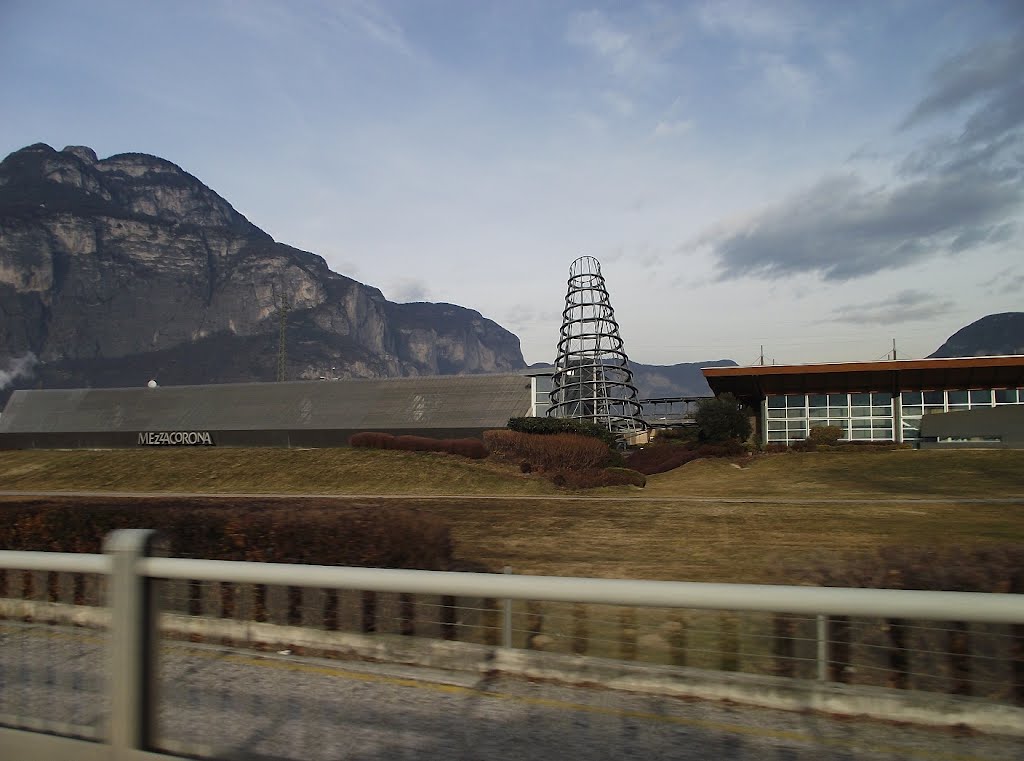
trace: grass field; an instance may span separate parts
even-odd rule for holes
[[[889,544],[924,547],[1024,543],[1024,451],[817,453],[775,455],[742,462],[742,469],[722,460],[700,461],[649,479],[647,488],[620,487],[577,493],[560,491],[536,476],[523,476],[511,467],[433,454],[355,450],[253,450],[161,450],[0,452],[0,490],[49,491],[82,490],[164,492],[322,494],[372,510],[386,497],[443,516],[451,523],[459,558],[496,569],[509,564],[516,572],[582,576],[749,582],[801,582],[803,570],[816,562]],[[987,504],[946,501],[993,497],[1008,501]],[[770,502],[733,502],[745,499],[766,499]]]

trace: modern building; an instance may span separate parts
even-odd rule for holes
[[[934,414],[1024,405],[1024,355],[773,366],[702,368],[703,373],[715,395],[728,392],[755,411],[760,442],[790,444],[806,438],[811,427],[829,425],[841,427],[845,441],[890,441],[923,444],[973,437],[967,433],[957,436],[955,427],[937,435],[922,429],[922,418]],[[997,412],[984,418],[989,423],[1004,417]],[[990,443],[995,443],[996,434],[989,434]]]
[[[445,438],[480,436],[485,429],[505,427],[510,417],[545,414],[550,378],[542,373],[535,376],[515,374],[418,377],[360,380],[338,380],[103,389],[15,390],[0,418],[0,449],[49,448],[102,448],[165,445],[270,446],[315,447],[344,446],[354,432],[375,431]]]

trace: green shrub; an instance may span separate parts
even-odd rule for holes
[[[725,393],[713,398],[701,399],[698,403],[694,418],[703,440],[718,442],[730,439],[746,440],[751,434],[750,414],[731,393]]]
[[[563,434],[567,433],[596,438],[604,442],[609,447],[615,445],[615,436],[603,426],[587,421],[564,418],[538,417],[514,417],[509,419],[507,426],[508,430],[531,434],[544,435]]]
[[[843,430],[841,426],[826,425],[812,427],[809,432],[808,441],[815,445],[834,446],[843,435]]]
[[[604,443],[594,438],[572,434],[556,434],[536,435],[504,429],[484,431],[484,441],[488,449],[496,454],[516,461],[529,463],[531,467],[547,470],[565,469],[580,470],[604,467],[608,462],[611,452]]]

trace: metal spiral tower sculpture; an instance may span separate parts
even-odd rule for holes
[[[614,433],[624,435],[646,429],[628,361],[600,266],[597,258],[585,256],[576,259],[570,266],[566,302],[555,364],[548,416],[586,420],[605,426]]]

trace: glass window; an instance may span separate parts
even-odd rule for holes
[[[540,392],[550,392],[553,388],[553,378],[550,376],[535,376],[537,391]]]
[[[869,417],[871,408],[866,406],[862,407],[851,407],[851,416],[856,417]]]
[[[948,411],[963,411],[969,409],[969,405],[965,404],[950,404],[948,407]]]
[[[786,395],[786,404],[787,408],[792,408],[797,407],[802,408],[806,406],[806,397],[803,395]]]
[[[828,394],[828,405],[835,407],[846,407],[848,404],[848,394]]]
[[[922,396],[921,392],[905,392],[907,391],[901,393],[901,403],[904,405],[922,405]]]
[[[767,431],[786,431],[786,421],[773,421],[768,421],[767,426]]]
[[[892,438],[892,432],[893,430],[892,425],[886,426],[880,426],[876,425],[872,427],[873,436],[877,438]]]
[[[771,441],[776,442],[780,441],[784,442],[786,439],[786,431],[768,431],[768,440]]]
[[[872,415],[876,417],[890,417],[894,414],[891,406],[873,406],[872,409]]]
[[[827,396],[823,394],[814,394],[808,396],[808,405],[812,407],[823,407],[827,405]]]
[[[941,391],[927,391],[923,393],[924,405],[944,405],[944,393]]]
[[[871,405],[891,405],[892,401],[892,395],[888,393],[871,393]]]
[[[970,393],[970,402],[972,406],[991,406],[992,392],[989,390],[972,390]]]
[[[824,418],[828,416],[828,409],[825,407],[811,407],[808,412],[808,416],[812,418]]]
[[[871,427],[871,423],[870,419],[853,419],[851,422],[851,427],[854,429],[868,429]]]
[[[769,419],[776,418],[785,418],[787,413],[786,409],[777,409],[769,408],[767,415]]]
[[[768,408],[785,408],[786,404],[785,396],[773,395],[767,397]]]
[[[871,395],[867,393],[859,393],[855,394],[851,394],[851,405],[866,406],[870,406],[870,399]]]
[[[804,408],[788,408],[787,411],[787,416],[790,418],[797,418],[797,419],[806,417],[806,412]]]
[[[845,431],[848,428],[849,422],[846,418],[840,419],[834,419],[830,418],[827,425],[839,427]]]
[[[902,410],[904,417],[915,417],[923,415],[923,408],[920,406],[904,406]]]
[[[967,391],[963,390],[947,391],[948,403],[951,406],[955,404],[959,405],[968,403],[969,396]]]
[[[915,439],[919,438],[920,434],[919,429],[913,428],[903,428],[903,436],[904,440]]]
[[[996,404],[1012,404],[1017,402],[1017,393],[1016,389],[997,389],[995,392],[995,398]]]
[[[856,429],[852,431],[852,439],[857,440],[869,440],[871,437],[871,433],[870,429]]]

